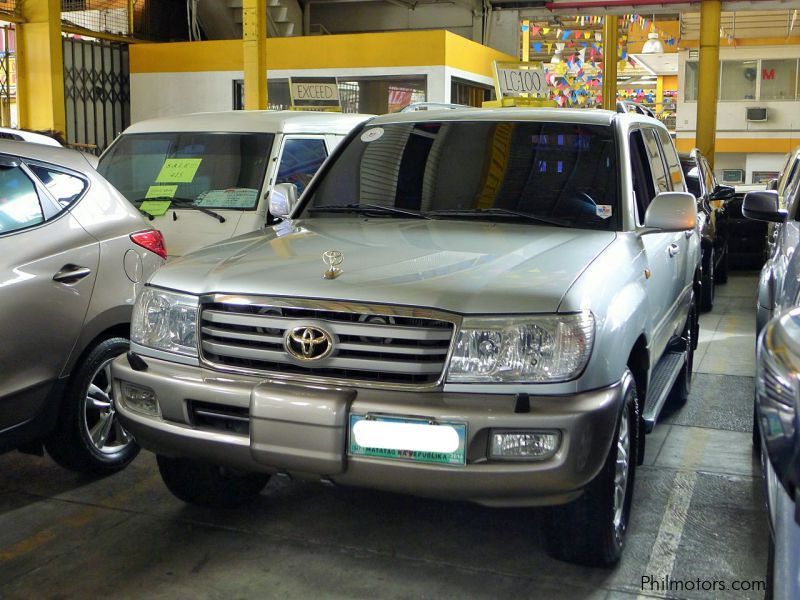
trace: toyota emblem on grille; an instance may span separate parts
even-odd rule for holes
[[[290,329],[286,334],[284,344],[287,352],[296,359],[304,361],[310,361],[322,359],[328,355],[333,348],[333,341],[330,335],[325,331],[319,328],[311,326],[304,326]]]

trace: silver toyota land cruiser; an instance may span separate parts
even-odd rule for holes
[[[155,452],[165,485],[183,501],[212,506],[232,506],[258,495],[272,474],[499,506],[548,506],[553,514],[545,522],[549,551],[559,559],[608,566],[619,559],[628,522],[636,463],[643,457],[644,437],[670,394],[684,402],[688,393],[697,329],[695,305],[699,251],[695,198],[686,192],[678,155],[663,124],[645,116],[599,111],[504,109],[395,114],[376,118],[357,128],[324,165],[297,202],[291,184],[277,185],[271,195],[271,211],[285,221],[274,227],[220,243],[174,261],[158,271],[136,301],[130,353],[114,361],[113,376],[120,417],[142,446]]]

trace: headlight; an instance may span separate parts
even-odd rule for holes
[[[558,382],[575,378],[582,372],[590,356],[594,332],[594,319],[588,311],[574,314],[529,317],[479,318],[464,318],[449,366],[447,380],[451,382]]]
[[[197,323],[198,301],[197,297],[147,287],[138,295],[133,312],[131,330],[131,338],[133,342],[152,348],[197,357]]]

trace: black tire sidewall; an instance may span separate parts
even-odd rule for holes
[[[48,451],[59,464],[75,470],[98,473],[110,473],[122,469],[134,459],[140,450],[134,441],[113,453],[101,453],[94,445],[89,436],[85,422],[86,400],[90,379],[100,365],[109,359],[116,357],[127,351],[129,347],[129,340],[121,337],[113,337],[101,341],[89,352],[73,372],[61,409],[59,422],[54,433],[46,443]]]

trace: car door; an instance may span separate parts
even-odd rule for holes
[[[0,155],[0,304],[3,308],[0,312],[0,431],[30,419],[38,413],[48,393],[60,375],[81,330],[94,285],[99,258],[99,243],[84,230],[66,207],[55,200],[31,171],[17,158]]]
[[[671,336],[678,271],[675,251],[677,247],[675,233],[649,233],[639,237],[646,260],[647,271],[645,284],[653,337],[651,345],[653,358],[660,357]],[[637,221],[639,226],[643,226],[645,214],[648,206],[657,193],[668,189],[666,170],[656,147],[654,157],[652,144],[648,147],[646,140],[648,129],[635,129],[629,134],[632,176],[636,203]]]
[[[676,262],[678,269],[678,286],[675,293],[685,301],[689,299],[689,292],[693,286],[695,270],[700,260],[700,254],[699,232],[700,222],[698,219],[698,226],[675,236],[680,249]],[[666,130],[660,128],[651,130],[661,152],[663,162],[665,166],[669,185],[672,191],[681,192],[687,192],[678,154]],[[708,187],[708,181],[704,180],[703,193],[707,196],[714,189]],[[680,310],[678,317],[685,315],[686,311]],[[708,218],[705,214],[700,218]],[[680,327],[684,323],[679,323]]]

